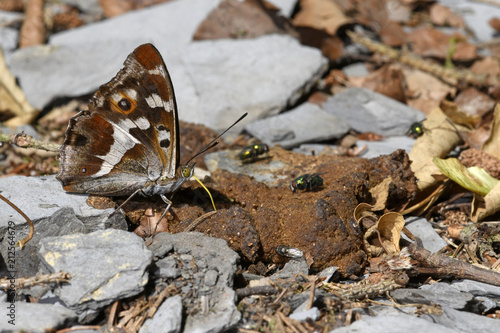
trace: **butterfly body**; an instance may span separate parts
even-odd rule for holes
[[[176,101],[171,79],[161,56],[157,49],[151,44],[140,45],[126,60],[123,69],[109,82],[101,86],[89,103],[88,110],[82,111],[70,119],[63,144],[60,150],[61,156],[60,171],[57,177],[66,192],[84,193],[108,196],[134,195],[138,192],[148,196],[160,195],[164,201],[169,202],[164,195],[175,191],[193,175],[194,165],[186,165],[180,168],[179,127]]]

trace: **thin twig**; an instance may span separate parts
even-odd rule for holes
[[[0,142],[3,142],[15,145],[21,148],[32,148],[44,150],[58,153],[59,151],[60,145],[44,142],[36,139],[30,135],[26,134],[23,132],[17,134],[7,135],[0,133]]]
[[[21,250],[22,250],[27,242],[32,239],[32,238],[34,234],[34,225],[30,218],[24,214],[21,209],[20,209],[14,204],[6,198],[0,194],[0,198],[8,204],[27,220],[28,224],[29,224],[30,228],[28,236],[17,242],[16,242],[15,246],[19,246]]]
[[[423,248],[422,241],[417,237],[415,243],[408,247],[412,258],[419,261],[424,267],[414,267],[414,269],[423,274],[428,274],[442,276],[451,276],[458,278],[468,279],[485,283],[497,286],[500,286],[500,273],[495,272],[474,266],[466,262],[451,258],[443,254],[431,252]]]
[[[397,50],[372,40],[358,33],[352,31],[348,31],[347,34],[354,42],[361,44],[372,51],[385,55],[391,59],[429,73],[438,77],[445,82],[455,86],[459,82],[467,83],[474,86],[481,87],[492,86],[498,83],[498,77],[474,73],[468,70],[459,70],[446,68],[437,64],[431,63],[416,55],[405,52],[401,52]]]
[[[55,283],[59,284],[60,283],[67,282],[71,279],[71,275],[68,273],[62,272],[48,274],[44,274],[26,278],[19,278],[15,279],[15,288],[21,288],[32,287],[32,286],[50,283]],[[11,280],[9,279],[0,279],[0,289],[6,290],[10,288]]]

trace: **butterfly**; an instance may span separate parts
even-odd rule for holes
[[[81,111],[71,118],[60,151],[60,170],[57,177],[66,192],[93,194],[103,196],[129,196],[122,206],[138,193],[148,196],[159,195],[167,205],[162,217],[166,214],[172,203],[166,194],[172,194],[193,176],[195,164],[189,164],[192,159],[217,144],[217,139],[247,115],[245,114],[185,164],[180,166],[180,144],[178,111],[172,81],[159,51],[151,44],[143,44],[136,48],[126,59],[123,67],[112,80],[100,87],[88,104],[88,110]]]

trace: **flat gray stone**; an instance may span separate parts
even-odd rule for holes
[[[438,324],[435,324],[424,319],[401,313],[397,315],[381,315],[374,317],[364,317],[360,320],[357,320],[350,325],[345,327],[341,327],[330,331],[330,332],[341,333],[350,333],[354,332],[359,333],[385,333],[394,332],[417,333],[425,332],[432,333],[454,333],[458,331]]]
[[[472,280],[465,279],[461,280],[453,281],[452,284],[453,288],[463,292],[467,292],[472,294],[476,296],[482,296],[495,298],[500,299],[500,287]]]
[[[162,304],[152,318],[146,320],[140,329],[138,333],[154,333],[159,332],[172,333],[176,333],[181,331],[182,318],[182,298],[179,294],[168,298]]]
[[[295,311],[291,314],[290,313],[289,318],[303,322],[307,321],[308,319],[314,321],[318,320],[321,314],[318,308],[316,307],[312,307],[311,309],[304,311],[299,312]]]
[[[280,161],[276,161],[271,158],[253,163],[242,163],[238,157],[240,150],[225,150],[207,154],[203,157],[209,171],[212,173],[219,169],[228,171],[234,173],[247,175],[253,177],[257,181],[262,182],[269,186],[277,186],[284,179],[289,177],[278,172],[287,166]],[[268,154],[272,157],[272,151]]]
[[[322,106],[326,111],[338,117],[347,123],[355,130],[359,132],[372,132],[384,136],[391,136],[404,135],[410,127],[412,123],[420,121],[425,118],[425,114],[404,104],[383,95],[364,88],[357,88],[353,87],[339,93],[329,98]]]
[[[69,207],[73,209],[77,217],[105,217],[114,211],[114,209],[99,210],[89,206],[86,202],[88,195],[80,194],[70,194],[65,192],[62,188],[61,184],[55,177],[55,175],[35,177],[13,176],[0,178],[0,184],[1,194],[16,205],[28,216],[35,222],[44,218],[48,218],[59,209],[63,207]],[[25,219],[11,208],[0,209],[0,234],[4,233],[9,221],[19,224],[26,224]]]
[[[325,112],[322,108],[315,104],[309,103],[305,103],[292,110],[269,118],[258,120],[248,124],[245,128],[248,132],[261,141],[270,145],[278,144],[285,148],[289,148],[300,145],[301,143],[323,141],[341,137],[349,131],[349,125],[337,117]]]
[[[437,252],[447,245],[447,244],[439,235],[434,229],[430,223],[424,218],[416,217],[407,217],[406,220],[406,226],[413,234],[421,239],[423,243],[424,248],[432,252]],[[403,233],[403,238],[410,241],[407,237]]]
[[[13,303],[0,303],[0,314],[1,318],[0,323],[0,332],[19,332],[23,331],[28,332],[44,332],[66,327],[72,323],[76,322],[77,316],[75,312],[60,305],[19,302],[15,302],[15,316],[14,320],[15,326],[8,322],[14,318],[9,317],[11,309],[7,308]]]
[[[278,279],[287,279],[295,277],[293,276],[298,276],[302,274],[307,276],[309,273],[309,269],[305,257],[290,259],[285,265],[282,270],[272,275],[270,278],[275,281]]]
[[[253,39],[192,41],[192,37],[199,25],[221,0],[186,0],[169,2],[135,11],[131,11],[119,16],[53,35],[47,45],[16,50],[8,64],[11,71],[17,78],[30,103],[35,107],[41,109],[60,98],[79,96],[92,93],[101,85],[113,78],[121,67],[128,54],[141,44],[149,42],[155,45],[164,58],[173,82],[181,120],[203,124],[216,130],[224,129],[245,112],[250,112],[247,122],[282,111],[303,96],[327,70],[327,61],[318,49],[304,46],[291,36],[283,35],[268,35]]]
[[[190,106],[189,98],[195,98],[190,80],[180,62],[184,46],[191,42],[194,32],[210,11],[216,7],[221,0],[186,0],[184,1],[173,1],[126,13],[119,16],[52,35],[48,45],[20,49],[15,52],[8,64],[11,71],[19,80],[21,86],[31,104],[40,109],[56,98],[78,96],[94,92],[99,86],[107,82],[116,75],[129,53],[142,43],[152,42],[164,57],[177,91],[182,92],[177,101],[181,109]]]
[[[462,293],[457,291],[448,285],[443,283],[437,286],[432,285],[430,286],[423,286],[418,289],[409,288],[397,289],[391,292],[391,296],[401,303],[421,303],[428,304],[432,303],[450,307],[455,309],[464,310],[471,306],[475,302],[473,294],[467,293]]]
[[[11,55],[17,47],[19,35],[19,31],[15,29],[8,27],[3,27],[1,28],[0,29],[0,48],[1,48],[5,58],[6,58],[8,62],[8,58],[9,60]]]
[[[368,75],[369,73],[368,69],[365,63],[363,62],[360,62],[351,64],[348,65],[343,67],[342,70],[345,74],[346,76],[351,77],[364,77]]]
[[[176,260],[183,262],[176,267],[180,275],[191,283],[181,288],[181,292],[191,292],[190,300],[195,299],[194,304],[186,305],[188,307],[200,307],[200,311],[189,314],[185,320],[184,332],[218,332],[228,330],[236,326],[241,316],[235,306],[235,293],[233,289],[233,282],[238,258],[238,254],[229,248],[225,240],[209,237],[197,232],[171,234],[167,233],[156,234],[149,248],[154,254],[155,258],[163,258],[162,261],[171,256],[176,256]],[[197,270],[192,271],[193,263]]]
[[[455,332],[462,332],[467,333],[472,332],[497,333],[499,329],[498,319],[489,318],[483,315],[480,315],[464,311],[461,311],[445,306],[441,309],[445,312],[441,315],[429,314],[420,315],[422,319],[450,328]]]
[[[463,0],[440,0],[439,3],[450,8],[453,11],[463,17],[467,28],[471,30],[478,42],[486,42],[491,40],[495,34],[495,30],[487,23],[491,18],[500,17],[500,9],[496,6],[492,6],[486,3],[474,2]]]
[[[335,146],[324,144],[313,144],[305,143],[307,144],[302,144],[298,147],[292,149],[292,151],[296,153],[300,153],[306,155],[313,155],[313,151],[315,156],[321,153],[325,148],[330,147],[337,147]]]
[[[297,3],[297,0],[271,0],[267,1],[269,2],[280,9],[280,13],[282,16],[289,17],[293,14],[293,11]]]
[[[180,118],[205,125],[216,130],[225,129],[244,112],[250,113],[242,124],[281,112],[288,106],[293,104],[308,91],[327,70],[327,61],[318,49],[301,45],[295,38],[285,35],[271,34],[252,39],[230,40],[212,40],[190,43],[181,57],[193,83],[197,101],[196,109],[182,109]]]
[[[399,149],[404,149],[408,153],[410,152],[413,146],[415,139],[405,136],[394,136],[392,137],[387,137],[379,141],[372,141],[358,140],[356,144],[358,148],[363,148],[366,144],[367,148],[361,155],[361,157],[366,158],[373,158],[378,157],[382,155],[389,155],[395,151]]]
[[[141,292],[148,281],[148,274],[147,269],[152,259],[152,252],[147,249],[142,239],[135,234],[125,231],[110,229],[87,234],[79,234],[60,237],[50,237],[42,239],[39,255],[43,263],[50,272],[56,272],[63,271],[71,274],[72,278],[69,284],[65,284],[55,289],[55,294],[70,308],[81,314],[88,310],[95,311],[117,300],[133,296]]]

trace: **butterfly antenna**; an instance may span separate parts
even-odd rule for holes
[[[216,146],[219,142],[218,139],[248,115],[248,113],[244,113],[243,115],[230,126],[221,133],[214,139],[197,153],[194,156],[190,158],[186,164],[186,165],[195,158],[200,155],[212,148]]]

